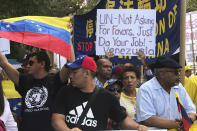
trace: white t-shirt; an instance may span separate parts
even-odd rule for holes
[[[0,116],[0,118],[4,123],[6,127],[6,130],[9,131],[18,131],[17,124],[15,121],[11,112],[9,104],[6,98],[4,96],[5,105],[4,109],[4,113]]]

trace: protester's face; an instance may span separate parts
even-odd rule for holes
[[[84,83],[84,71],[80,68],[78,69],[71,69],[70,71],[69,78],[70,76],[70,81],[72,86],[80,88]]]
[[[176,85],[178,85],[178,84],[180,80],[180,70],[179,69],[175,69],[167,68],[164,70],[163,71],[162,76],[163,74],[162,80],[169,86],[167,87],[172,87]]]
[[[185,73],[185,76],[190,77],[192,73],[192,71],[191,70],[187,70]]]
[[[99,67],[98,72],[102,77],[106,79],[110,79],[112,74],[112,63],[108,60],[104,59],[103,61],[102,59],[102,65]]]
[[[117,84],[116,83],[112,85],[109,89],[109,91],[113,93],[117,98],[119,100],[120,99],[121,91],[122,91],[121,87]]]
[[[40,72],[42,65],[41,63],[37,61],[36,56],[32,56],[34,57],[30,57],[28,62],[27,67],[28,74],[34,75],[35,74],[39,72]]]
[[[136,88],[138,84],[138,80],[136,76],[135,72],[125,72],[123,75],[122,80],[123,86],[125,91],[130,91]]]

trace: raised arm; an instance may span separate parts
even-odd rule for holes
[[[17,85],[19,84],[19,72],[13,67],[15,66],[13,66],[9,63],[7,61],[5,57],[0,53],[0,66],[7,74],[12,81]]]
[[[140,50],[137,52],[136,53],[141,60],[142,65],[145,67],[147,67],[146,61],[146,57],[143,51],[141,50]]]
[[[148,80],[152,78],[153,76],[153,74],[151,70],[146,63],[146,57],[143,51],[142,50],[138,50],[140,51],[136,52],[141,61],[142,64],[145,71],[145,75]]]
[[[68,68],[67,68],[64,66],[63,66],[60,72],[60,78],[63,83],[65,83],[68,79],[69,71],[68,73]],[[68,59],[68,64],[69,62],[73,62],[75,59],[74,48],[72,43],[71,42],[71,47],[70,54],[71,52],[70,56],[71,56],[69,61]]]

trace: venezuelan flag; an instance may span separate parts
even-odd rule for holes
[[[183,106],[182,105],[181,101],[177,93],[175,91],[176,102],[177,100],[178,111],[181,112],[183,125],[184,125],[184,130],[187,131],[188,131],[190,127],[193,123],[193,122],[188,116]]]
[[[24,17],[19,17],[0,20],[0,37],[6,38],[10,40],[40,48],[52,51],[61,55],[64,56],[69,59],[70,57],[70,31],[69,27],[70,21],[70,17],[61,17],[63,18],[56,17],[36,16],[22,16]]]

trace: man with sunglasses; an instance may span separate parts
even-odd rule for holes
[[[113,79],[107,80],[108,81],[104,84],[104,88],[108,90],[114,94],[117,98],[119,101],[122,90],[122,82],[120,80],[112,78]]]
[[[169,129],[174,128],[179,130],[183,128],[182,125],[181,116],[178,110],[175,94],[175,92],[177,92],[181,100],[182,104],[186,111],[189,117],[193,120],[195,120],[195,115],[196,111],[195,106],[188,95],[186,91],[182,85],[179,81],[180,77],[180,69],[182,68],[177,62],[172,59],[168,57],[161,57],[156,60],[156,62],[153,66],[155,74],[155,77],[141,85],[138,92],[136,102],[137,121],[143,123],[148,126],[153,126],[155,127]]]
[[[22,117],[21,130],[19,131],[53,131],[53,129],[51,125],[51,120],[52,112],[51,110],[53,101],[55,97],[57,92],[62,86],[61,84],[65,82],[67,80],[68,76],[68,69],[64,67],[63,67],[61,71],[55,75],[49,74],[50,65],[50,61],[49,57],[46,52],[41,51],[39,52],[30,54],[28,59],[27,66],[27,70],[28,70],[27,74],[23,74],[18,72],[12,65],[8,63],[4,56],[0,53],[0,67],[2,67],[6,72],[10,78],[16,85],[16,90],[21,94],[22,98]],[[75,59],[74,58],[72,53],[71,56],[71,60]]]
[[[106,89],[115,95],[118,100],[120,100],[120,98],[122,90],[122,82],[120,80],[116,79],[112,78],[114,79],[107,80],[106,84],[104,84],[104,88]],[[120,130],[121,128],[120,129],[120,124],[110,119],[108,119],[107,130]],[[126,109],[122,106],[121,105],[121,109],[124,113],[125,112],[125,114],[129,114],[126,112]]]

